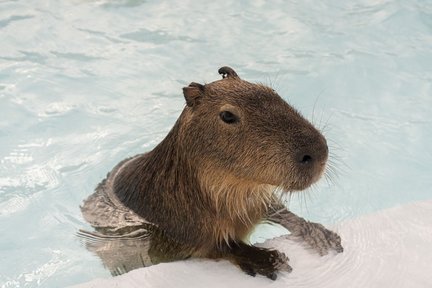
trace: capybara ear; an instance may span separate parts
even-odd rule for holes
[[[227,66],[225,66],[220,68],[219,67],[218,73],[221,74],[223,79],[228,78],[240,79],[240,78],[235,71],[231,68]]]
[[[187,87],[183,87],[183,92],[186,102],[187,106],[192,107],[199,103],[200,100],[204,94],[205,89],[204,85],[198,83],[192,82]]]

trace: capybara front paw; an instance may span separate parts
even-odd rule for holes
[[[341,237],[334,232],[327,229],[322,225],[318,223],[309,222],[305,222],[300,226],[302,227],[293,233],[294,237],[295,236],[301,237],[310,247],[314,249],[322,256],[328,254],[329,250],[332,249],[339,253],[343,252],[343,248],[341,242]]]
[[[292,268],[287,263],[289,259],[285,254],[280,252],[276,250],[259,249],[255,255],[248,259],[244,259],[240,260],[238,264],[243,271],[247,274],[253,276],[257,274],[263,275],[270,279],[275,280],[277,279],[277,272],[282,271],[291,272]]]

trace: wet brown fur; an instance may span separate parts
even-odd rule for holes
[[[166,238],[178,243],[179,250],[186,251],[189,256],[234,258],[250,248],[242,243],[257,223],[266,218],[268,208],[275,203],[273,191],[279,187],[286,191],[295,191],[305,189],[317,180],[323,172],[328,153],[325,139],[317,130],[271,88],[241,80],[231,68],[223,67],[226,78],[204,85],[193,83],[182,90],[187,104],[176,123],[165,139],[150,152],[138,156],[119,167],[117,172],[109,177],[113,193],[123,205],[156,227]],[[222,121],[220,114],[227,110],[238,117],[238,123],[229,124]],[[302,162],[306,154],[311,157],[311,163]],[[234,253],[229,247],[239,244]]]

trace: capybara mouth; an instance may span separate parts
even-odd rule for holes
[[[313,160],[310,156],[304,158],[304,160],[296,165],[295,173],[291,170],[289,177],[285,179],[284,183],[281,185],[284,191],[289,192],[300,191],[304,190],[308,188],[320,180],[325,171],[328,154],[326,151],[323,159],[319,161]]]
[[[315,135],[314,137],[308,146],[302,149],[299,149],[294,158],[294,168],[297,172],[290,176],[294,176],[290,190],[296,191],[300,191],[306,189],[318,181],[324,173],[325,170],[329,152],[326,140],[318,130],[315,130]]]

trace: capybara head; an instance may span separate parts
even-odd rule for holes
[[[315,127],[288,104],[271,88],[260,84],[255,84],[242,80],[232,68],[222,67],[218,72],[223,75],[223,79],[204,85],[193,82],[183,90],[187,105],[180,119],[181,139],[180,144],[189,158],[190,163],[203,173],[207,171],[218,171],[227,177],[232,177],[240,181],[258,184],[267,184],[280,187],[287,191],[303,190],[318,180],[323,173],[328,155],[328,148],[325,138]]]

